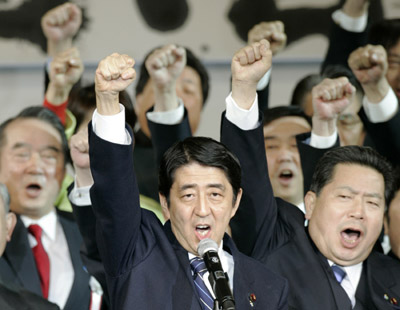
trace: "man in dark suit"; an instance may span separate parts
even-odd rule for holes
[[[280,199],[274,199],[265,162],[263,135],[259,120],[239,126],[233,124],[227,112],[227,117],[223,119],[222,132],[222,142],[237,154],[242,164],[244,193],[241,205],[231,223],[233,237],[243,234],[248,235],[250,244],[254,242],[251,255],[288,279],[290,284],[289,309],[397,309],[400,296],[400,263],[372,250],[381,230],[385,205],[390,202],[392,183],[390,165],[374,151],[358,147],[346,147],[332,151],[321,160],[314,175],[310,190],[305,197],[306,217],[309,221],[309,227],[304,229],[304,217],[298,209]],[[349,102],[348,97],[355,91],[346,78],[327,80],[313,90],[313,101],[319,105],[318,112],[313,119],[314,128],[319,136],[331,136],[339,113]],[[240,108],[251,112],[257,107],[255,81],[251,79],[242,85],[247,85],[247,90],[240,89],[240,93],[248,95],[248,105],[238,104]],[[334,272],[343,274],[338,281]],[[232,88],[233,99],[237,90]],[[247,120],[252,117],[247,113]]]
[[[89,129],[90,162],[94,183],[90,194],[97,223],[98,245],[106,271],[112,306],[117,309],[126,309],[134,307],[138,309],[207,309],[203,302],[202,295],[197,291],[191,270],[190,260],[198,255],[197,247],[200,240],[210,238],[217,242],[222,263],[229,276],[230,287],[233,291],[237,309],[284,309],[286,305],[286,282],[255,261],[238,252],[231,239],[224,233],[230,219],[236,211],[241,198],[240,179],[240,167],[234,156],[223,146],[217,142],[206,138],[189,138],[169,149],[162,161],[160,168],[160,198],[165,218],[169,220],[163,228],[153,214],[139,207],[138,192],[132,163],[132,136],[117,119],[122,115],[118,101],[118,92],[126,88],[134,79],[133,58],[114,54],[101,61],[96,72],[97,110]],[[174,49],[161,65],[167,68],[170,61],[184,55],[182,48]],[[207,294],[214,297],[205,274],[204,276]],[[113,120],[117,122],[108,129],[103,128]],[[77,185],[83,183],[77,175]]]
[[[0,272],[4,281],[10,285],[31,291],[57,304],[63,309],[88,309],[90,300],[89,276],[84,269],[80,258],[79,251],[82,240],[77,227],[71,216],[55,210],[54,203],[60,189],[60,185],[64,175],[66,158],[68,158],[68,144],[64,133],[64,129],[58,118],[50,111],[41,107],[32,107],[24,110],[17,116],[3,123],[0,127],[1,151],[0,164],[0,178],[9,188],[11,199],[10,209],[17,214],[17,221],[13,237],[7,246],[3,256],[0,261]]]
[[[5,285],[0,276],[0,306],[2,310],[38,309],[49,310],[53,309],[54,310],[59,309],[57,305],[53,304],[38,296],[37,295],[25,290],[16,291],[11,289]],[[4,184],[0,183],[0,258],[3,253],[7,242],[10,241],[12,233],[16,223],[16,218],[15,214],[9,211],[9,207],[10,199],[8,191]]]

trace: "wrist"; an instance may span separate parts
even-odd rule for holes
[[[119,113],[120,112],[119,99],[119,94],[118,92],[116,93],[96,93],[96,106],[99,114],[104,115],[114,115]]]
[[[354,4],[356,3],[350,1],[346,1],[342,8],[343,13],[344,13],[350,17],[355,18],[363,16],[367,12],[369,3],[366,0],[364,3]]]
[[[390,86],[386,78],[382,79],[376,83],[374,83],[362,84],[363,89],[366,97],[367,97],[368,101],[372,103],[378,103],[382,101],[383,99],[387,94],[389,92]]]
[[[69,94],[72,88],[72,86],[58,86],[56,85],[52,82],[50,82],[47,90],[45,96],[48,102],[52,104],[53,105],[58,106],[66,102],[68,99]]]
[[[252,105],[256,96],[257,87],[257,83],[237,81],[233,80],[232,83],[232,97],[239,107],[248,110]]]
[[[336,117],[332,119],[322,119],[318,117],[314,116],[312,118],[312,132],[317,135],[320,136],[324,137],[331,136],[337,129],[336,122],[337,124],[337,117]]]
[[[76,183],[77,187],[84,187],[93,185],[94,182],[92,176],[90,168],[81,168],[74,165],[76,179]]]
[[[59,40],[48,40],[47,43],[47,54],[52,57],[54,57],[58,54],[72,47],[72,38],[65,38],[67,39]]]

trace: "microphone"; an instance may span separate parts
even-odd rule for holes
[[[219,309],[230,310],[235,310],[235,302],[228,282],[228,278],[222,267],[218,254],[218,246],[216,242],[211,239],[206,238],[200,241],[199,245],[197,250],[200,256],[202,257],[209,272],[209,280],[219,305]]]

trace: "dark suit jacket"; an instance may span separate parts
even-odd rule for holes
[[[269,267],[288,279],[290,287],[289,302],[289,309],[334,309],[339,310],[348,309],[349,301],[343,290],[334,279],[333,275],[327,267],[327,261],[315,248],[304,227],[304,214],[294,206],[279,199],[275,200],[272,194],[272,189],[269,182],[265,154],[262,126],[250,131],[243,131],[224,118],[222,129],[222,140],[239,158],[242,165],[244,200],[233,220],[235,225],[231,225],[235,242],[237,236],[246,236],[249,246],[244,248],[251,251],[251,256],[263,262]],[[356,296],[359,300],[358,308],[363,302],[366,309],[397,309],[383,298],[385,293],[389,296],[400,300],[400,263],[378,253],[373,252],[364,263],[363,274],[358,287]],[[243,244],[245,237],[237,243],[239,250]]]
[[[201,309],[200,302],[192,279],[187,251],[182,248],[175,238],[168,223],[163,227],[152,212],[139,208],[139,195],[135,176],[133,172],[132,145],[119,145],[106,142],[90,131],[89,135],[91,168],[95,183],[91,189],[91,199],[97,223],[98,246],[105,268],[110,296],[113,309]],[[234,272],[234,293],[237,309],[251,309],[249,298],[250,294],[255,294],[257,298],[253,309],[286,309],[287,284],[285,280],[277,276],[256,261],[239,253],[229,237],[224,237],[224,248],[232,254],[235,263]]]
[[[40,297],[33,293],[25,290],[16,291],[11,289],[4,285],[5,284],[0,283],[0,309],[5,310],[59,310],[58,306],[45,300],[44,298]]]
[[[36,294],[42,296],[39,276],[37,271],[33,254],[29,244],[27,230],[18,216],[16,227],[15,227],[11,240],[7,245],[4,253],[0,261],[0,273],[3,281],[14,288],[23,288]],[[85,310],[89,309],[90,297],[89,276],[83,267],[79,252],[82,239],[76,224],[71,218],[72,215],[64,212],[58,212],[58,218],[63,228],[68,245],[75,274],[74,280],[71,291],[64,309],[67,310]]]

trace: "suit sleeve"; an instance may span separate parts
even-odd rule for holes
[[[286,241],[289,233],[287,228],[283,227],[277,218],[278,211],[277,203],[274,197],[268,174],[262,127],[262,115],[260,114],[261,121],[256,129],[244,131],[227,120],[224,113],[222,116],[221,127],[221,142],[225,144],[238,158],[240,162],[242,170],[242,183],[243,195],[240,205],[236,214],[230,223],[232,231],[232,236],[240,251],[257,259],[263,261],[271,251]]]
[[[138,188],[133,166],[133,144],[127,145],[114,144],[101,139],[92,130],[92,126],[90,122],[89,127],[89,151],[91,168],[94,184],[90,191],[92,206],[96,221],[97,244],[106,272],[111,276],[116,276],[128,271],[133,267],[134,263],[142,260],[154,247],[157,239],[153,231],[163,228],[152,212],[140,209]],[[133,137],[131,129],[127,126],[129,133]]]
[[[335,65],[343,65],[349,69],[347,61],[350,53],[359,47],[366,45],[368,42],[368,32],[369,28],[368,25],[363,32],[351,32],[343,29],[338,25],[331,19],[331,29],[329,35],[329,43],[328,50],[321,68],[322,73],[328,66]]]
[[[188,118],[187,110],[185,109],[184,119],[179,124],[173,125],[166,125],[153,122],[148,120],[149,129],[150,129],[157,167],[159,167],[160,162],[165,151],[178,141],[181,141],[188,137],[192,136]]]

